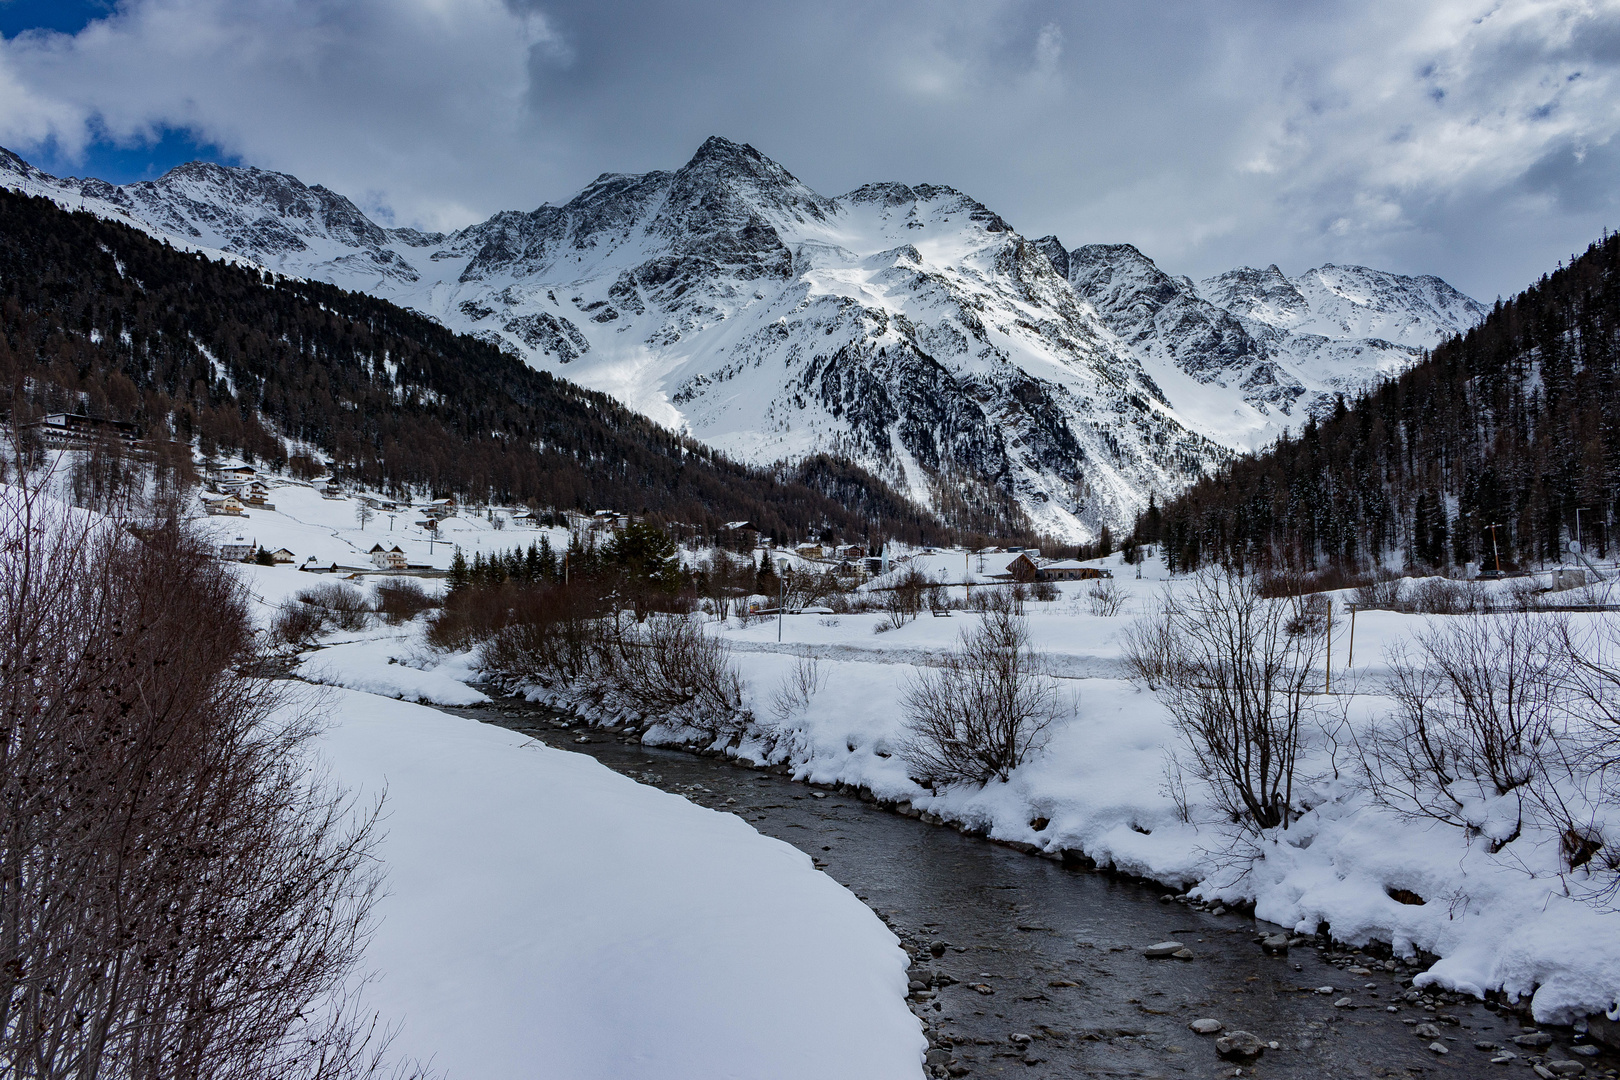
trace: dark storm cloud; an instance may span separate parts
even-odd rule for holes
[[[98,139],[136,143],[178,128],[222,153],[328,184],[386,219],[435,227],[460,225],[497,210],[565,199],[600,172],[678,167],[710,133],[750,142],[829,195],[881,178],[951,184],[986,202],[1030,236],[1056,231],[1066,242],[1133,241],[1172,271],[1199,276],[1242,263],[1277,263],[1294,272],[1330,259],[1441,275],[1482,296],[1511,292],[1615,222],[1615,136],[1620,130],[1620,0],[1443,0],[1439,2],[1064,4],[1039,0],[907,3],[549,3],[544,0],[124,0],[115,13],[70,35],[35,32],[0,43],[0,141],[22,152],[48,144],[70,158]]]

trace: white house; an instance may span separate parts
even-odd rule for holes
[[[387,570],[404,570],[407,566],[407,560],[406,553],[396,545],[390,549],[386,549],[377,543],[371,550],[369,554],[373,563],[377,568]]]

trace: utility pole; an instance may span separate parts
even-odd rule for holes
[[[1500,559],[1496,531],[1501,526],[1498,524],[1491,524],[1486,527],[1491,531],[1493,546],[1493,553],[1495,561],[1495,569],[1498,575],[1501,575]]]
[[[1351,616],[1350,636],[1346,667],[1347,671],[1352,666],[1353,662],[1354,633],[1355,629],[1355,621],[1357,606],[1355,602],[1348,602],[1347,607]]]

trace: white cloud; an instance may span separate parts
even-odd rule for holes
[[[984,201],[1032,236],[1053,230],[1070,243],[1131,240],[1175,271],[1202,275],[1245,261],[1297,270],[1331,259],[1443,274],[1484,295],[1510,291],[1598,233],[1620,210],[1620,0],[1322,0],[1169,0],[1157,5],[1066,5],[1054,0],[901,0],[880,6],[848,0],[794,6],[718,0],[696,6],[632,0],[128,0],[77,35],[29,35],[0,43],[0,141],[24,153],[51,140],[69,154],[100,134],[137,141],[167,126],[185,127],[246,161],[320,182],[403,224],[451,227],[498,210],[564,199],[598,172],[677,167],[709,133],[750,141],[829,195],[879,179],[950,183]]]
[[[385,191],[402,217],[434,225],[465,214],[454,187],[470,161],[489,169],[503,166],[500,144],[524,138],[530,62],[555,59],[559,48],[541,12],[515,10],[499,0],[295,0],[246,4],[230,0],[134,0],[75,35],[27,34],[0,44],[0,83],[26,87],[34,100],[0,99],[0,142],[37,146],[49,135],[71,156],[99,132],[124,143],[148,139],[162,126],[185,128],[248,161],[301,174],[342,191]]]

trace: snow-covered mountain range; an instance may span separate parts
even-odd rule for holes
[[[951,188],[878,183],[827,199],[751,147],[712,137],[678,171],[603,175],[564,205],[504,212],[450,235],[380,227],[343,196],[277,172],[191,162],[155,180],[125,185],[52,177],[0,150],[0,185],[50,197],[199,249],[229,253],[275,271],[375,294],[482,337],[743,459],[766,463],[827,449],[854,458],[935,508],[1006,492],[1045,530],[1076,541],[1128,526],[1153,491],[1166,496],[1235,451],[1263,444],[1344,392],[1411,364],[1423,349],[1478,320],[1484,309],[1435,277],[1411,278],[1354,267],[1325,266],[1296,278],[1245,267],[1199,283],[1166,274],[1129,244],[1066,248],[1053,236],[1030,242],[984,205]]]

